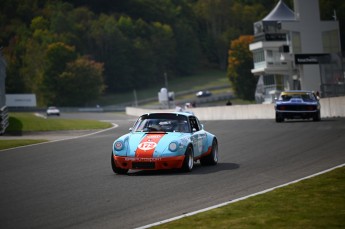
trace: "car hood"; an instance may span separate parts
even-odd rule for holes
[[[133,157],[155,157],[166,156],[172,153],[168,149],[170,143],[174,141],[182,145],[187,145],[190,135],[189,133],[173,132],[134,132],[127,135],[126,143],[126,156]]]

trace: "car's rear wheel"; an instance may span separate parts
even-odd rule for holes
[[[123,169],[116,166],[114,159],[113,153],[111,153],[111,164],[113,172],[117,174],[126,174],[128,171],[128,169]]]
[[[218,162],[218,144],[216,140],[213,140],[211,152],[210,154],[206,156],[201,158],[200,161],[201,165],[216,165]]]
[[[194,166],[194,154],[193,150],[191,146],[189,146],[186,151],[185,156],[182,167],[182,171],[185,172],[191,172]]]

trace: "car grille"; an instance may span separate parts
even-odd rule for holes
[[[153,162],[133,162],[132,164],[132,168],[135,169],[154,169],[155,167],[155,163]]]
[[[277,109],[281,111],[312,111],[317,110],[317,107],[313,105],[279,105],[281,106],[277,106]]]

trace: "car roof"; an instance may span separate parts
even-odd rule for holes
[[[187,112],[163,112],[165,113],[159,112],[156,112],[152,113],[147,113],[140,116],[150,115],[154,115],[152,114],[157,115],[163,115],[161,116],[168,114],[176,114],[177,116],[179,115],[188,117],[191,116],[195,116],[191,113]]]
[[[301,94],[314,93],[313,91],[301,90],[291,90],[289,91],[285,91],[281,92],[281,95],[296,94]]]

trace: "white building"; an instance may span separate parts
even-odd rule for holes
[[[253,52],[254,68],[251,72],[259,77],[256,93],[257,102],[270,103],[281,90],[292,90],[297,89],[319,91],[323,97],[345,94],[344,74],[342,68],[341,48],[338,21],[320,21],[319,0],[294,0],[294,12],[281,0],[280,0],[274,9],[262,20],[254,23],[254,41],[249,48]]]

